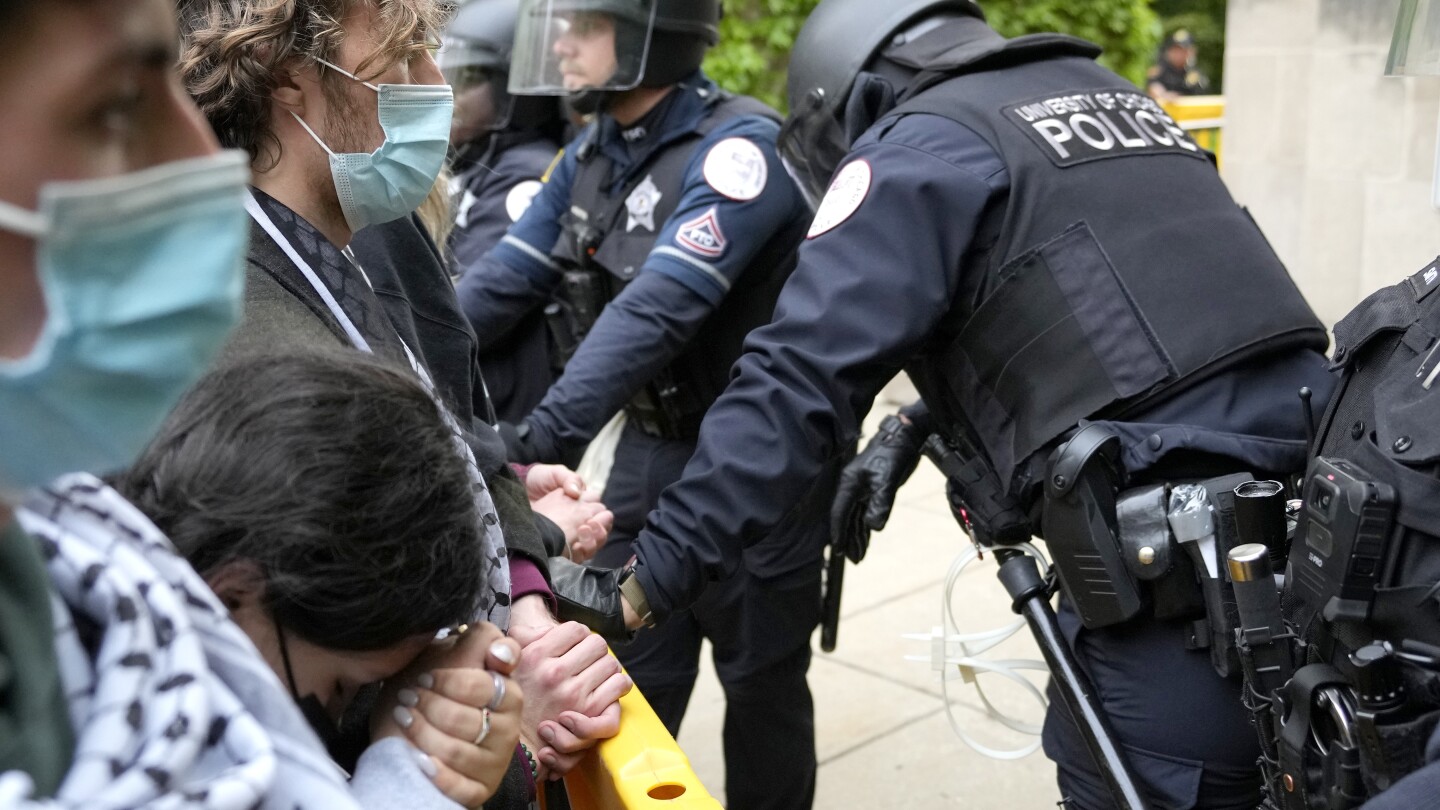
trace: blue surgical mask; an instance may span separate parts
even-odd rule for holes
[[[249,172],[246,154],[232,151],[170,163],[116,178],[48,183],[40,189],[38,212],[0,201],[0,228],[36,239],[36,269],[47,309],[46,319],[33,350],[18,360],[0,359],[0,498],[12,501],[21,490],[43,484],[65,472],[111,473],[131,463],[184,391],[203,374],[239,317],[243,301],[243,263],[249,230],[244,203]]]
[[[442,167],[447,153],[453,112],[453,95],[449,85],[419,85],[371,84],[324,60],[317,61],[378,92],[378,117],[386,139],[374,153],[336,153],[295,113],[290,113],[329,155],[330,167],[342,211],[352,232],[409,215],[419,207],[431,190]]]

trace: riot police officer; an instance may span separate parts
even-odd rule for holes
[[[448,242],[454,276],[462,275],[500,241],[508,228],[519,219],[540,189],[548,168],[556,161],[566,126],[562,105],[555,97],[512,96],[507,89],[518,7],[516,0],[469,0],[458,11],[444,32],[437,62],[455,94],[455,113],[451,134],[455,225]],[[517,422],[537,405],[555,377],[551,345],[542,305],[531,310],[506,335],[481,334],[480,364],[499,419]]]
[[[635,545],[633,576],[652,620],[662,620],[739,566],[744,549],[780,520],[830,457],[854,441],[874,397],[896,371],[907,369],[929,408],[887,431],[890,463],[856,465],[907,475],[926,432],[970,453],[956,491],[980,508],[968,513],[977,534],[1014,539],[1036,532],[1041,465],[1078,424],[1094,421],[1117,436],[1130,482],[1202,478],[1241,471],[1278,475],[1301,468],[1306,444],[1298,388],[1309,385],[1322,403],[1332,388],[1324,368],[1325,332],[1252,221],[1227,193],[1207,155],[1144,93],[1094,62],[1098,47],[1058,34],[1003,39],[969,0],[823,0],[806,23],[791,55],[789,89],[792,111],[780,143],[791,173],[821,201],[772,324],[752,332],[729,388],[708,414],[685,478],[667,490]],[[1153,806],[1250,809],[1259,800],[1256,751],[1236,680],[1219,677],[1189,622],[1141,615],[1117,625],[1090,630],[1062,600],[1060,621],[1080,663],[1088,672]],[[1058,764],[1061,791],[1075,809],[1112,806],[1105,785],[1066,712],[1047,716],[1044,749]],[[852,502],[887,489],[883,474],[851,489]]]
[[[572,106],[597,117],[568,147],[530,207],[488,256],[469,268],[457,287],[462,305],[479,335],[504,335],[533,304],[557,292],[577,350],[540,405],[515,428],[504,430],[513,460],[570,460],[622,408],[627,418],[603,498],[616,515],[614,528],[596,563],[619,569],[631,556],[630,543],[664,487],[676,480],[691,455],[703,413],[723,388],[747,331],[769,319],[807,223],[806,206],[776,154],[779,116],[754,100],[725,93],[698,69],[705,51],[718,40],[719,0],[526,0],[521,6],[509,86],[513,94],[566,94]],[[701,638],[710,638],[727,700],[725,742],[728,800],[735,807],[809,807],[816,769],[812,703],[806,682],[810,633],[819,618],[819,553],[826,541],[827,474],[790,503],[796,510],[786,526],[774,527],[731,574],[661,628],[616,651],[669,730],[677,731],[696,677]]]

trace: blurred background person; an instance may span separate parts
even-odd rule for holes
[[[1196,62],[1198,51],[1194,39],[1188,30],[1178,28],[1164,40],[1158,50],[1155,63],[1147,71],[1147,93],[1158,101],[1168,101],[1185,96],[1200,95],[1209,92],[1209,80],[1197,69]]]

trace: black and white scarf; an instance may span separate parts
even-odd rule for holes
[[[17,514],[21,528],[39,543],[51,581],[60,672],[77,741],[72,766],[54,799],[29,800],[29,778],[19,771],[0,775],[0,810],[79,808],[98,810],[145,807],[169,810],[350,810],[357,807],[344,778],[260,654],[196,572],[142,513],[90,474],[72,474],[33,494]]]

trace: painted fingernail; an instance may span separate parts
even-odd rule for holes
[[[499,660],[507,664],[515,664],[515,656],[513,648],[509,645],[503,642],[497,642],[490,647],[490,654]]]
[[[417,686],[427,689],[433,689],[435,684],[435,680],[433,675],[429,673],[420,674],[416,679]]]
[[[408,689],[402,689],[397,692],[397,700],[402,706],[414,708],[418,703],[418,694],[412,690]]]
[[[417,752],[416,755],[418,765],[421,771],[428,777],[434,779],[438,774],[438,769],[433,759],[426,754]]]
[[[540,735],[547,743],[554,743],[556,735],[553,729],[549,727],[544,727],[539,730]]]
[[[397,706],[393,711],[392,715],[396,722],[404,729],[408,729],[413,725],[414,719],[413,715],[405,708]]]

